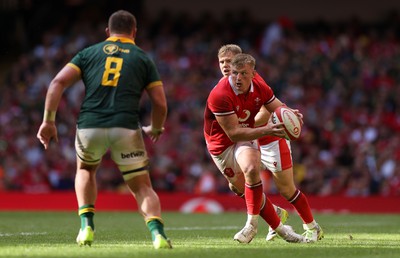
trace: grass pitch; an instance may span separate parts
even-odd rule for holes
[[[261,221],[258,236],[249,244],[239,244],[233,240],[233,235],[244,225],[246,218],[245,213],[225,213],[216,215],[206,214],[187,214],[164,212],[163,217],[166,223],[166,232],[171,239],[174,247],[172,250],[157,250],[153,249],[149,232],[139,214],[135,212],[104,212],[98,211],[95,216],[96,234],[92,247],[80,247],[74,242],[80,225],[79,217],[76,212],[0,212],[0,256],[9,258],[18,257],[81,257],[85,258],[94,257],[120,258],[125,257],[137,257],[206,258],[210,257],[223,258],[256,258],[260,257],[287,258],[309,258],[313,257],[324,258],[337,258],[358,257],[363,258],[376,257],[395,258],[400,257],[400,215],[323,214],[314,214],[325,233],[325,239],[313,244],[290,244],[279,239],[273,242],[266,242],[267,225]],[[297,215],[292,213],[287,223],[293,226],[297,232],[303,232],[300,219]]]

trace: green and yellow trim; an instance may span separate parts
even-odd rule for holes
[[[106,41],[110,41],[115,42],[120,41],[122,43],[128,43],[135,44],[134,40],[130,38],[122,37],[112,36],[108,38],[107,37]]]
[[[150,89],[157,86],[163,86],[163,85],[162,81],[155,81],[151,83],[146,86],[146,89]]]
[[[157,216],[149,216],[151,217],[147,217],[146,221],[145,219],[146,225],[150,222],[156,220],[157,220],[162,224],[164,225],[164,222],[162,218]]]
[[[66,65],[72,68],[78,72],[80,76],[81,74],[81,69],[76,65],[72,63],[69,63]]]
[[[78,215],[79,215],[89,212],[95,213],[95,210],[94,205],[90,205],[90,204],[88,205],[84,205],[80,207],[79,208]]]

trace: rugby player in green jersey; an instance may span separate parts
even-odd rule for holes
[[[94,224],[93,219],[97,194],[96,177],[96,171],[100,164],[104,154],[109,150],[112,158],[121,172],[126,183],[137,202],[139,211],[143,216],[147,226],[151,232],[153,244],[156,249],[163,248],[172,248],[171,243],[164,231],[164,223],[161,217],[161,210],[159,198],[152,186],[149,174],[149,161],[142,135],[142,131],[151,138],[153,142],[157,142],[164,129],[163,127],[167,114],[167,104],[162,82],[155,65],[145,52],[134,43],[137,29],[135,16],[121,9],[110,16],[106,30],[108,38],[104,41],[89,47],[81,51],[58,73],[49,86],[46,97],[43,121],[37,134],[38,138],[47,150],[51,139],[57,140],[57,129],[55,123],[56,112],[64,90],[82,79],[85,86],[85,95],[77,122],[75,145],[77,157],[77,169],[75,181],[75,188],[81,221],[81,226],[77,239],[79,245],[91,245],[94,238]],[[152,105],[150,125],[141,127],[139,120],[139,102],[144,90],[147,93]]]

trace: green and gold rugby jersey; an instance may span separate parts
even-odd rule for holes
[[[120,127],[132,129],[137,129],[139,126],[139,102],[144,89],[156,86],[162,86],[159,74],[154,63],[143,50],[136,46],[133,40],[127,38],[117,37],[109,37],[106,41],[96,44],[81,51],[72,59],[68,65],[79,71],[85,86],[85,96],[81,106],[80,113],[77,122],[78,128],[101,128]]]

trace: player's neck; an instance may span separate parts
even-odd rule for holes
[[[134,40],[134,37],[130,35],[126,34],[122,34],[114,33],[109,35],[111,36],[109,37],[119,37],[126,38]]]

